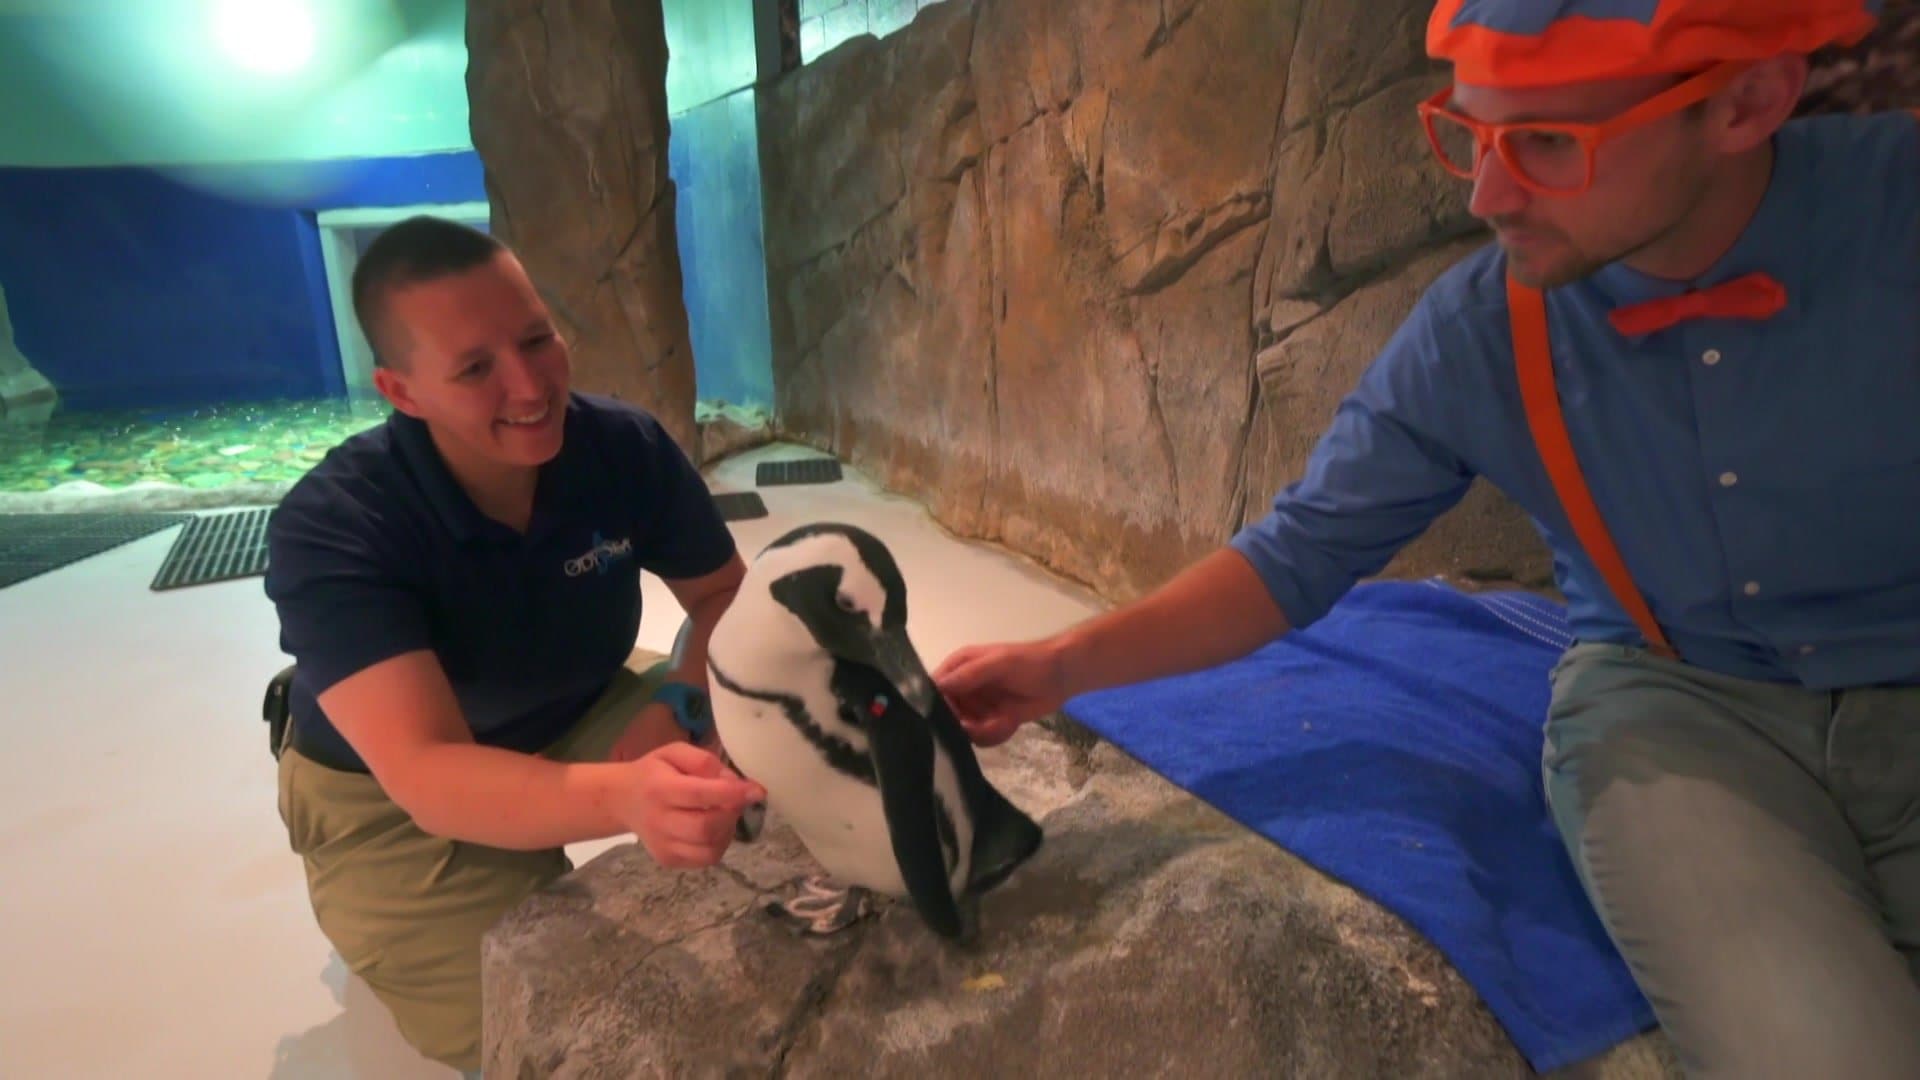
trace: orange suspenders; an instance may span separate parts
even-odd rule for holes
[[[1527,418],[1537,448],[1577,538],[1619,602],[1635,622],[1654,653],[1670,658],[1677,657],[1633,582],[1594,503],[1570,443],[1559,401],[1552,362],[1544,298],[1538,291],[1508,278],[1511,329],[1520,388]],[[1918,120],[1920,108],[1908,110]]]
[[[1654,653],[1670,658],[1677,657],[1633,582],[1594,503],[1572,447],[1560,406],[1551,356],[1546,309],[1542,293],[1508,277],[1508,289],[1511,324],[1519,384],[1527,418],[1537,448],[1580,544],[1603,576],[1614,595],[1635,622]]]

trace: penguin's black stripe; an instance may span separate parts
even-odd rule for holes
[[[845,740],[827,733],[811,719],[803,701],[796,696],[746,689],[722,672],[709,655],[708,664],[711,674],[728,690],[739,695],[778,706],[788,720],[834,769],[852,778],[877,788],[877,779],[870,757],[857,751]]]
[[[901,628],[907,622],[906,591],[904,578],[890,552],[878,539],[862,530],[838,523],[813,523],[798,527],[767,545],[767,551],[791,545],[814,536],[837,535],[849,541],[869,570],[873,573],[885,592],[886,598],[882,616],[882,625]]]

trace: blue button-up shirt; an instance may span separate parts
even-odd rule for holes
[[[1695,282],[1655,280],[1618,264],[1547,294],[1552,352],[1569,435],[1597,505],[1632,576],[1673,646],[1687,662],[1732,675],[1820,688],[1920,683],[1920,124],[1903,114],[1798,119],[1781,130],[1770,189],[1740,241]],[[1576,539],[1533,443],[1518,390],[1506,300],[1504,256],[1492,245],[1451,269],[1432,286],[1341,407],[1300,478],[1230,542],[1251,561],[1293,626],[1308,626],[1463,496],[1474,476],[1485,477],[1531,516],[1553,553],[1575,634],[1585,640],[1645,644]],[[1606,321],[1613,308],[1731,279],[1764,270],[1787,287],[1788,309],[1766,322],[1701,318],[1640,338],[1625,338]]]

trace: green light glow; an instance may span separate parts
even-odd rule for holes
[[[15,15],[0,2],[0,164],[48,167],[108,165],[187,166],[399,156],[469,149],[463,0],[131,0],[43,7]]]

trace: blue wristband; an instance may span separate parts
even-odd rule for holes
[[[713,719],[707,694],[699,688],[686,683],[667,681],[654,691],[649,701],[666,704],[671,708],[679,725],[695,743],[702,741],[713,731]]]

